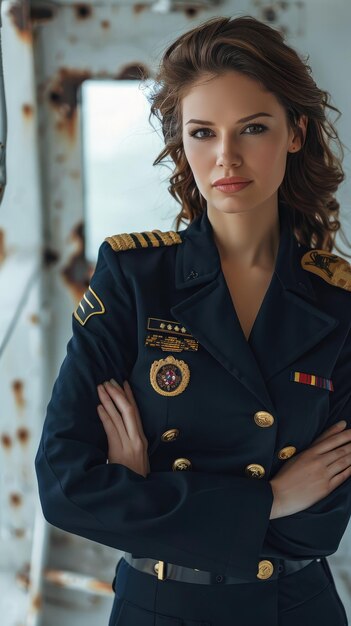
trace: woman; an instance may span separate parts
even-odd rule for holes
[[[277,31],[251,17],[213,18],[181,36],[163,55],[150,111],[160,117],[166,146],[155,163],[170,155],[175,164],[169,191],[182,204],[176,231],[118,234],[103,241],[90,287],[73,315],[73,332],[50,401],[35,464],[45,519],[63,529],[126,552],[118,564],[113,587],[116,592],[109,626],[237,626],[346,625],[347,617],[325,556],[335,553],[351,516],[351,265],[333,252],[339,205],[333,194],[344,177],[340,162],[330,149],[329,138],[338,136],[325,114],[329,95],[317,87],[307,67]],[[245,179],[246,185],[231,184],[230,177]],[[191,221],[185,229],[177,230],[183,217]]]

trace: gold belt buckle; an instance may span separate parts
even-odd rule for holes
[[[165,573],[165,562],[160,560],[155,564],[154,568],[157,573],[158,577],[159,580],[163,580],[166,578]]]

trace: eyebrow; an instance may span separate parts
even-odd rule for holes
[[[269,117],[274,117],[270,114],[265,112],[259,112],[252,115],[242,118],[237,121],[237,124],[245,122],[258,117],[264,116]],[[195,123],[211,125],[216,125],[212,122],[203,120],[194,119],[190,119],[186,124],[186,125],[190,123]]]

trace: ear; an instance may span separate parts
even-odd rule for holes
[[[295,132],[291,130],[291,138],[289,148],[289,152],[295,153],[300,150],[303,146],[305,142],[307,130],[308,123],[308,119],[307,115],[301,115],[297,123],[299,128]]]

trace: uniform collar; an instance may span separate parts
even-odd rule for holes
[[[247,341],[240,325],[221,266],[220,257],[213,236],[213,231],[206,212],[197,217],[187,228],[179,232],[184,242],[176,247],[176,285],[179,289],[175,304],[170,309],[172,319],[184,325],[208,352],[257,399],[262,409],[274,412],[274,402],[269,391],[267,381],[285,369],[285,376],[290,376],[289,365],[294,369],[296,361],[306,353],[314,349],[339,325],[339,319],[325,310],[325,306],[317,298],[307,271],[302,268],[300,258],[308,248],[298,244],[292,230],[288,206],[279,203],[280,239],[274,272]],[[322,359],[328,364],[340,347],[338,340],[333,343],[325,340],[323,349],[318,348]],[[310,373],[321,375],[322,370]]]
[[[180,289],[201,285],[216,278],[221,269],[221,262],[217,246],[214,239],[212,226],[209,220],[206,207],[203,213],[197,216],[186,229],[179,232],[183,240],[177,251],[176,274],[176,287]],[[312,301],[316,300],[316,295],[308,273],[301,265],[301,257],[309,248],[299,243],[294,235],[292,223],[293,217],[293,210],[284,202],[279,200],[278,207],[280,230],[280,239],[274,272],[284,289],[294,292]]]

